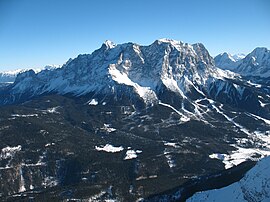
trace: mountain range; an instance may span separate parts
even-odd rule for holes
[[[1,72],[0,75],[0,83],[5,83],[14,82],[17,75],[18,74],[22,71],[23,71],[22,69],[18,69],[13,71]]]
[[[268,82],[270,75],[270,71],[269,67],[270,63],[270,50],[267,50],[269,49],[262,47],[258,47],[260,48],[256,48],[250,53],[247,56],[236,59],[228,53],[225,53],[218,55],[214,58],[216,66],[226,70],[230,70],[241,75],[241,76],[248,77],[252,79],[253,77],[254,81],[262,79],[266,82]]]
[[[0,85],[2,84],[9,83],[13,83],[15,80],[18,74],[29,70],[31,69],[15,69],[17,70],[9,71],[0,72]],[[58,65],[47,65],[43,68],[39,69],[36,69],[32,70],[35,71],[37,73],[43,70],[48,69],[59,68],[62,66]]]
[[[1,97],[1,103],[6,104],[13,103],[21,100],[51,92],[62,94],[72,94],[76,96],[85,95],[91,93],[95,93],[100,97],[117,96],[122,96],[123,87],[127,91],[126,95],[133,99],[139,100],[143,104],[151,104],[160,101],[164,91],[169,91],[174,93],[182,99],[197,97],[205,97],[209,98],[254,112],[266,115],[265,108],[261,108],[259,99],[249,88],[245,86],[245,82],[234,79],[235,75],[215,67],[214,61],[202,44],[195,44],[191,45],[172,40],[162,39],[156,41],[149,46],[141,46],[131,43],[116,45],[109,41],[106,41],[101,48],[91,54],[80,55],[73,60],[69,61],[61,68],[50,71],[42,71],[36,74],[33,70],[26,71],[18,75],[13,85],[6,89]],[[194,105],[188,102],[187,105]]]
[[[136,201],[185,200],[196,192],[227,186],[240,180],[250,168],[254,166],[256,161],[270,154],[269,136],[270,128],[270,87],[267,82],[269,67],[269,49],[257,48],[245,57],[241,55],[235,56],[224,54],[212,58],[202,43],[190,44],[169,39],[159,39],[146,47],[135,43],[114,44],[110,41],[105,41],[100,48],[90,54],[84,54],[69,60],[60,68],[45,69],[38,72],[30,70],[19,73],[14,82],[0,88],[0,111],[3,115],[0,121],[1,152],[0,157],[0,196],[2,200],[18,200],[30,198],[49,200],[97,200]]]

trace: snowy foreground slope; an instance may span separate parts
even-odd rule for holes
[[[229,186],[219,189],[211,190],[197,193],[187,200],[187,202],[229,202],[227,201],[234,202],[243,202],[247,201],[258,202],[270,202],[270,171],[269,173],[270,165],[270,157],[266,157],[258,162],[251,170],[247,172],[245,176],[238,182],[234,183]]]

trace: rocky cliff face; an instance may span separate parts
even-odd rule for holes
[[[125,85],[132,88],[141,97],[147,99],[147,95],[154,96],[163,85],[172,90],[178,92],[187,91],[191,81],[200,84],[206,84],[207,79],[211,77],[218,76],[213,64],[213,60],[208,53],[202,44],[197,44],[191,45],[171,40],[164,39],[158,40],[149,46],[141,46],[132,43],[116,45],[111,42],[107,41],[103,44],[101,48],[89,55],[81,55],[66,64],[63,68],[52,71],[43,71],[37,74],[30,71],[19,75],[10,91],[11,94],[21,94],[31,91],[33,96],[53,91],[61,94],[70,93],[77,95],[81,95],[93,92],[102,94],[111,93],[121,86]]]
[[[44,94],[52,93],[63,94],[71,94],[74,96],[80,96],[92,93],[98,94],[101,97],[110,96],[116,99],[121,98],[123,94],[135,102],[139,102],[148,105],[155,103],[164,98],[164,92],[170,92],[184,100],[207,97],[217,101],[237,107],[241,107],[252,112],[265,109],[260,109],[260,105],[256,95],[242,82],[237,79],[233,73],[226,72],[214,66],[214,62],[205,47],[201,44],[194,44],[192,45],[173,40],[165,39],[161,39],[148,46],[141,46],[135,43],[131,43],[116,45],[109,41],[107,41],[97,50],[90,54],[80,55],[73,60],[70,60],[61,68],[50,70],[45,70],[37,73],[30,71],[19,74],[13,85],[8,88],[0,94],[2,105],[20,102]]]

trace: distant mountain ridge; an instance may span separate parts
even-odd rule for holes
[[[227,53],[220,54],[218,55],[214,58],[216,66],[217,66],[225,70],[230,70],[243,76],[254,77],[266,78],[270,77],[270,52],[267,48],[261,47],[257,47],[259,48],[256,48],[250,53],[244,57],[241,56],[238,60],[237,60],[229,54]]]
[[[14,82],[17,75],[18,74],[23,71],[25,70],[22,69],[18,69],[13,71],[0,72],[0,83],[3,83]]]
[[[269,50],[266,48],[256,48],[242,60],[237,69],[237,72],[242,75],[247,76],[256,76],[264,78],[270,77],[270,50]]]
[[[240,62],[245,56],[244,54],[240,54],[232,55],[226,52],[221,54],[217,55],[214,59],[216,67],[217,66],[221,68],[226,70],[230,70],[233,71],[240,63]]]
[[[13,70],[0,72],[0,83],[13,83],[15,80],[18,74],[22,73],[26,71],[28,71],[31,69],[15,69],[17,70]],[[37,73],[43,70],[48,69],[48,70],[61,67],[61,65],[47,65],[43,68],[39,69],[36,69],[32,70],[35,71]]]

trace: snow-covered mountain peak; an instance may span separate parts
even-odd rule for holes
[[[235,71],[233,70],[240,64],[241,60],[241,55],[232,55],[226,52],[223,53],[218,55],[214,58],[215,64],[217,67],[227,70]]]
[[[196,44],[192,44],[192,48],[195,52],[198,57],[199,57],[201,61],[212,66],[214,66],[214,61],[212,57],[210,55],[208,51],[202,43],[194,43]]]
[[[257,47],[259,48],[255,48],[252,52],[245,56],[244,54],[231,55],[227,53],[220,54],[218,55],[214,58],[216,66],[226,70],[230,70],[243,76],[247,76],[265,78],[270,77],[270,50],[264,47]]]
[[[245,54],[241,53],[237,54],[235,54],[231,56],[236,62],[245,58],[247,56]]]
[[[27,79],[32,78],[36,76],[36,72],[32,69],[29,69],[31,70],[27,70],[19,73],[18,74],[15,81],[16,82],[22,81],[23,79]]]
[[[258,47],[254,49],[251,53],[252,54],[258,55],[265,54],[267,51],[269,54],[270,51],[270,50],[269,50],[265,47]]]
[[[195,54],[195,53],[193,49],[193,46],[191,44],[185,43],[181,41],[174,40],[172,39],[162,38],[157,40],[151,45],[156,45],[160,47],[173,48],[174,48],[181,52],[187,52],[188,49],[189,54],[192,53],[193,53],[194,56]]]
[[[228,59],[234,62],[236,62],[244,58],[245,58],[246,55],[241,53],[237,54],[233,54],[235,55],[225,52],[223,53],[222,53],[216,56],[217,57],[222,57],[224,59]]]
[[[112,49],[116,47],[116,44],[113,42],[109,40],[107,40],[102,44],[105,45],[107,49]]]
[[[213,60],[208,51],[203,44],[199,43],[193,44],[184,43],[184,42],[171,39],[170,39],[162,38],[164,39],[159,39],[157,40],[152,44],[149,46],[155,47],[151,50],[154,51],[153,49],[160,49],[158,50],[166,53],[170,53],[175,52],[175,54],[177,54],[181,55],[181,59],[188,61],[191,63],[195,63],[200,62],[206,63],[210,65],[214,65],[214,64]]]
[[[162,38],[157,40],[156,39],[157,43],[162,44],[160,43],[165,43],[177,46],[180,45],[184,44],[183,43],[183,42],[171,39],[166,38]]]
[[[146,103],[156,102],[160,93],[165,88],[178,94],[184,98],[194,87],[198,94],[202,94],[200,89],[206,88],[213,82],[217,80],[223,80],[224,77],[229,77],[226,72],[218,69],[214,66],[213,58],[209,54],[203,44],[199,43],[193,45],[169,39],[160,39],[147,46],[142,46],[135,43],[127,43],[116,45],[109,41],[102,44],[101,48],[95,51],[91,54],[83,54],[72,60],[70,60],[61,68],[55,68],[37,73],[29,71],[19,75],[14,84],[11,90],[11,94],[21,94],[28,93],[38,95],[48,92],[55,92],[61,94],[71,93],[77,96],[92,93],[107,95],[113,95],[116,91],[122,92],[124,88],[128,88],[129,96],[134,96],[134,92]]]
[[[240,65],[236,69],[239,74],[246,76],[255,76],[259,77],[264,78],[270,77],[270,50],[267,50],[269,49],[262,47],[258,47],[260,48],[256,48],[242,60],[241,61]]]
[[[224,59],[228,59],[232,61],[232,62],[236,62],[235,58],[233,57],[234,56],[229,53],[225,52],[219,55]]]
[[[251,56],[252,60],[257,64],[255,65],[258,65],[263,62],[265,61],[263,60],[268,60],[269,62],[270,58],[270,50],[266,49],[268,48],[263,47],[260,47],[256,48],[248,55],[250,59]]]

